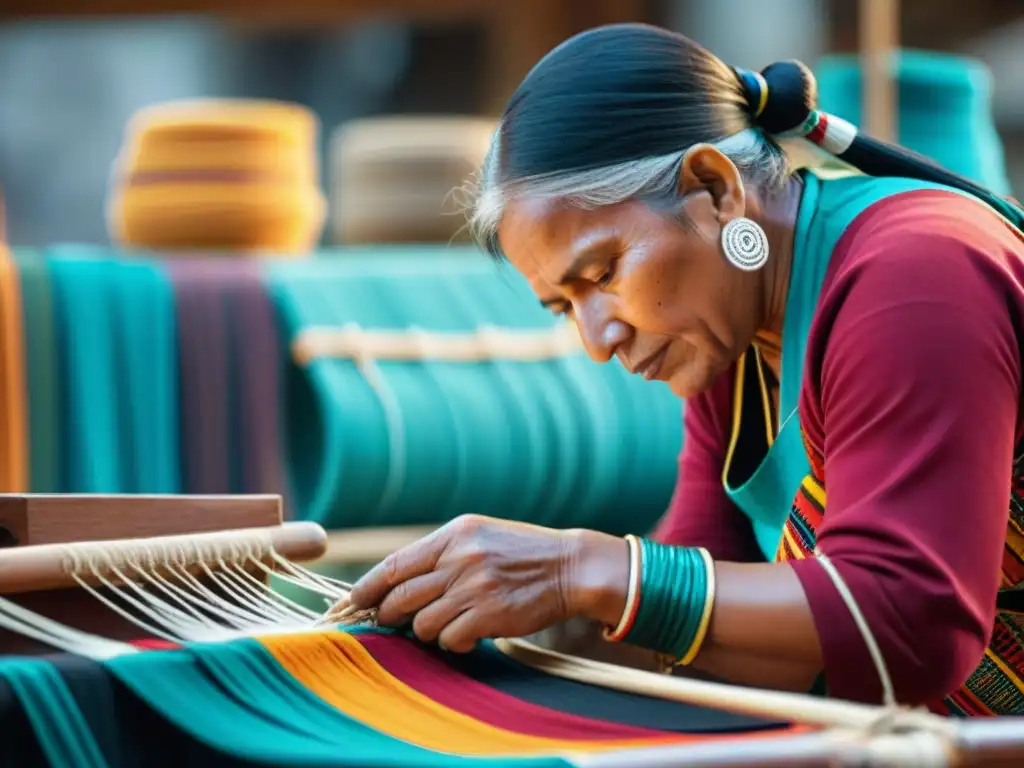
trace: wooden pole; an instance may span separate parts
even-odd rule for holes
[[[893,74],[894,55],[899,45],[900,0],[859,0],[859,31],[863,78],[863,100],[862,121],[864,130],[874,138],[894,142],[898,141],[898,98],[897,87]]]

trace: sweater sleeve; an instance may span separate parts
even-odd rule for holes
[[[712,389],[687,401],[684,416],[684,445],[679,458],[679,468],[676,485],[669,507],[653,534],[655,540],[671,545],[704,547],[718,560],[741,562],[764,561],[748,519],[726,494],[721,478],[725,459],[727,438],[729,431],[734,370],[718,378]]]
[[[998,279],[998,267],[960,239],[940,232],[922,235],[919,226],[913,235],[895,232],[865,248],[873,249],[844,284],[818,366],[825,461],[826,513],[817,533],[818,549],[832,561],[854,598],[880,648],[900,702],[913,705],[937,701],[960,688],[981,661],[992,630],[1006,530],[1014,445],[1021,389],[1020,353],[1005,280]],[[821,642],[829,694],[837,697],[878,703],[882,694],[879,678],[860,633],[831,579],[816,558],[791,562],[806,592]]]

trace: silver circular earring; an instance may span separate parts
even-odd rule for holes
[[[722,249],[726,258],[733,266],[744,271],[755,271],[763,267],[768,258],[769,248],[766,234],[762,227],[752,220],[744,217],[737,217],[730,220],[722,229],[721,238]]]

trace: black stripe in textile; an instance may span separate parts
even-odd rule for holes
[[[11,686],[4,678],[0,675],[0,764],[6,768],[47,768],[48,764],[45,756],[36,738],[31,724]]]
[[[105,758],[112,766],[127,765],[122,755],[115,701],[108,675],[98,663],[88,659],[70,654],[54,654],[40,658],[55,667],[79,706],[88,726]]]
[[[435,649],[429,649],[452,667],[464,674],[501,692],[530,703],[571,714],[609,722],[679,733],[733,733],[775,729],[787,726],[787,722],[762,719],[699,706],[651,698],[554,677],[526,666],[502,653],[490,643],[482,643],[476,651],[468,654],[443,654]]]
[[[216,751],[180,730],[154,710],[100,664],[89,659],[68,654],[44,657],[57,668],[83,713],[87,722],[111,768],[233,768],[252,764]],[[4,701],[0,687],[0,705]],[[8,766],[5,759],[0,765]]]

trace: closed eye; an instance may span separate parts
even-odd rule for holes
[[[610,261],[605,271],[599,276],[595,282],[602,287],[606,287],[614,281],[617,273],[618,260],[617,258]]]
[[[613,283],[617,275],[617,270],[619,258],[617,257],[609,261],[604,271],[598,276],[592,282],[602,288],[606,288]],[[554,300],[542,300],[542,305],[557,316],[571,316],[572,312],[572,306],[569,302]]]

